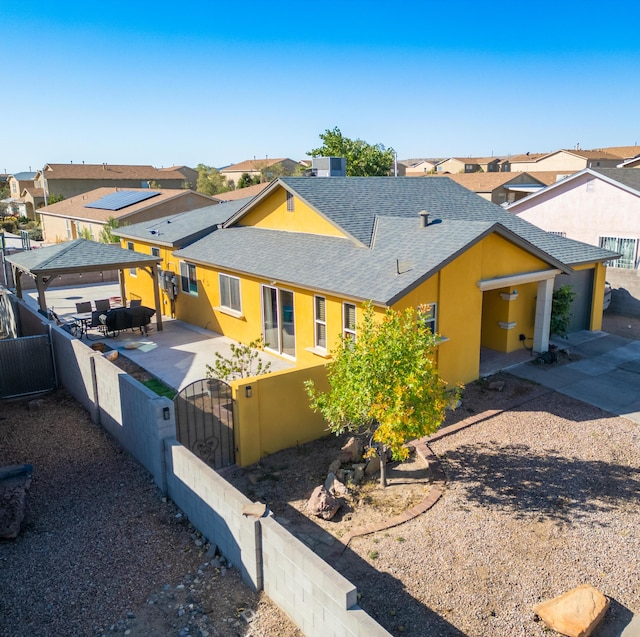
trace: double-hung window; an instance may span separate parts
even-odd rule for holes
[[[182,292],[194,295],[198,295],[197,276],[196,266],[193,264],[185,262],[180,262],[180,268],[181,288]]]
[[[356,308],[355,304],[347,303],[343,303],[343,338],[346,340],[356,340]]]
[[[225,308],[241,313],[240,279],[236,277],[230,276],[225,274],[219,273],[220,299],[220,305]]]
[[[314,296],[314,302],[315,306],[314,313],[315,329],[314,346],[319,349],[326,350],[327,346],[326,306],[326,298],[321,296]]]

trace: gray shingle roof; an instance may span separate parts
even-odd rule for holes
[[[242,212],[219,230],[175,253],[180,258],[278,281],[348,297],[371,300],[389,305],[488,233],[494,231],[527,247],[555,267],[611,258],[612,252],[547,233],[447,179],[383,178],[343,178],[280,178],[283,185],[357,240],[242,226]],[[429,211],[430,224],[425,228],[420,227],[420,210]],[[275,183],[258,200],[279,186]]]
[[[592,168],[591,171],[595,173],[599,173],[606,177],[640,193],[640,169],[618,168]]]
[[[83,239],[75,240],[7,256],[6,260],[22,269],[35,273],[57,273],[63,271],[95,271],[102,268],[131,267],[138,265],[144,265],[161,261],[157,257],[123,249],[119,245],[99,243]]]
[[[125,238],[146,240],[156,244],[182,247],[191,241],[196,240],[214,230],[217,225],[221,224],[236,213],[250,201],[253,197],[248,197],[169,216],[155,220],[129,225],[117,229],[116,234]]]
[[[323,178],[285,177],[278,180],[309,204],[366,246],[370,245],[376,215],[395,217],[416,217],[421,210],[426,210],[432,219],[478,221],[488,221],[501,224],[560,261],[568,264],[610,259],[612,254],[599,248],[550,234],[479,196],[445,177],[434,179],[419,179],[408,177],[339,177]]]

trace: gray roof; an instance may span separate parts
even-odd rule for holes
[[[610,180],[618,182],[623,185],[640,193],[640,169],[620,168],[591,168],[590,170],[595,173],[599,173]]]
[[[370,245],[376,216],[407,217],[415,218],[421,210],[426,210],[432,219],[478,221],[488,221],[501,224],[565,264],[572,264],[611,259],[612,253],[600,248],[548,233],[498,206],[486,200],[446,177],[435,179],[418,179],[410,177],[337,177],[325,178],[285,177],[277,180],[326,217],[366,246]]]
[[[35,172],[28,172],[24,171],[26,172],[15,173],[10,176],[13,176],[16,180],[21,181],[33,181],[37,173]]]
[[[496,232],[536,254],[552,266],[567,271],[569,264],[610,259],[615,253],[547,233],[447,179],[377,178],[281,178],[279,182],[348,233],[353,239],[241,226],[242,212],[227,222],[223,228],[175,253],[179,257],[197,262],[325,292],[390,305],[487,234]],[[430,223],[426,228],[420,226],[420,210],[428,210]],[[274,182],[255,202],[268,195],[278,182]]]
[[[133,267],[148,265],[161,262],[160,258],[121,248],[117,245],[100,243],[83,239],[78,239],[71,241],[11,255],[6,257],[7,261],[23,270],[36,274],[58,273],[66,271],[97,271],[101,269]]]
[[[235,214],[253,198],[249,197],[233,201],[226,202],[149,221],[125,226],[116,230],[115,234],[120,237],[150,241],[155,244],[173,247],[181,247],[206,235]]]

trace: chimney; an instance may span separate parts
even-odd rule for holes
[[[425,210],[423,210],[419,212],[420,220],[420,227],[424,228],[428,226],[429,224],[429,213]]]

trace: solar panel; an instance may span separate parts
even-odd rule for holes
[[[91,203],[85,204],[85,208],[92,208],[115,211],[146,200],[161,194],[159,191],[146,190],[144,191],[119,191],[105,196]]]

